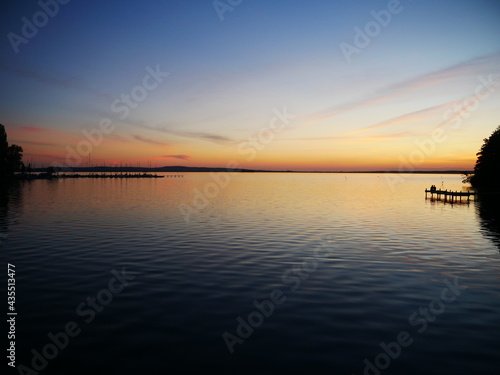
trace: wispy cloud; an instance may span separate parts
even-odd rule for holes
[[[189,155],[184,155],[180,154],[182,155],[165,155],[158,157],[161,158],[171,158],[183,160],[188,160],[192,157]]]
[[[447,109],[458,103],[461,99],[430,107],[425,108],[420,110],[408,113],[400,116],[394,117],[388,120],[372,125],[368,126],[364,128],[349,132],[348,135],[352,135],[383,128],[391,126],[399,125],[411,122],[428,118],[433,115],[437,113],[442,112]]]
[[[234,142],[234,140],[228,137],[223,135],[206,132],[179,131],[179,130],[172,129],[172,125],[162,125],[155,127],[146,127],[149,129],[158,131],[163,132],[169,134],[191,139],[196,139],[210,142],[218,144],[228,144]]]
[[[193,139],[197,139],[218,144],[223,144],[225,145],[236,142],[230,138],[223,135],[211,133],[203,132],[195,132],[176,130],[176,124],[172,124],[168,122],[158,125],[154,126],[148,125],[142,121],[138,121],[127,119],[123,123],[134,126],[138,128],[150,130],[161,133],[166,134],[172,135],[185,138]]]
[[[63,79],[41,74],[33,71],[24,70],[17,67],[13,67],[0,64],[0,68],[8,72],[12,73],[21,78],[28,79],[41,83],[54,87],[65,89],[74,89],[85,92],[102,97],[108,97],[108,95],[105,95],[100,91],[90,88],[84,84],[79,79],[75,77],[65,78]]]
[[[60,155],[48,153],[27,153],[23,156],[25,156],[25,159],[30,158],[35,158],[40,159],[38,158],[47,159],[66,160],[64,155]]]
[[[166,143],[162,142],[146,138],[140,135],[132,135],[133,138],[138,141],[154,145],[161,146],[170,146]]]
[[[36,126],[24,126],[20,127],[20,129],[21,131],[29,133],[36,133],[49,131],[49,129],[43,128]]]
[[[16,144],[21,145],[21,146],[25,144],[37,146],[57,146],[57,144],[56,143],[42,142],[38,141],[20,140],[16,139],[11,142],[8,143],[12,143]]]
[[[175,133],[177,134],[185,137],[199,139],[209,141],[216,143],[229,143],[234,142],[231,138],[224,136],[210,133],[200,132],[178,132],[180,133]]]
[[[482,56],[457,64],[393,84],[381,89],[377,93],[366,96],[358,100],[343,104],[330,107],[309,116],[305,119],[309,119],[306,125],[313,125],[322,121],[353,110],[358,110],[411,92],[461,78],[474,76],[498,71],[500,67],[500,54],[493,54],[491,55]]]
[[[315,137],[286,138],[280,139],[283,141],[318,141],[337,140],[346,142],[349,141],[353,141],[357,142],[362,141],[369,141],[400,138],[406,138],[412,135],[408,132],[402,132],[398,133],[381,135],[374,135],[359,137],[354,136],[349,133],[344,135],[333,136]]]
[[[394,139],[407,138],[413,135],[408,132],[401,132],[399,133],[388,134],[380,135],[372,135],[365,137],[359,138],[360,140],[370,142],[377,142],[383,140],[390,140]]]

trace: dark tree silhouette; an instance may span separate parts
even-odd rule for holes
[[[496,194],[480,194],[477,198],[477,209],[476,211],[480,219],[481,227],[483,229],[482,234],[496,245],[497,245],[500,252],[500,195]]]
[[[14,144],[9,146],[4,126],[0,123],[0,177],[5,178],[12,176],[16,172],[23,170],[24,165],[22,161],[22,155],[23,149],[19,146]]]
[[[20,171],[23,169],[24,165],[22,161],[22,156],[23,150],[20,146],[13,144],[8,147],[7,152],[7,163],[9,170],[10,173],[12,173]]]
[[[0,124],[0,176],[5,176],[7,173],[7,154],[8,146],[7,137],[4,126]]]
[[[57,174],[57,171],[55,167],[51,166],[46,168],[46,172],[45,173],[51,176],[53,176],[56,172]]]
[[[500,190],[500,125],[489,138],[484,139],[484,143],[477,154],[478,158],[474,170],[474,175],[469,179],[472,186],[476,188],[492,190]]]

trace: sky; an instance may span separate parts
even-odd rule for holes
[[[493,0],[400,0],[381,1],[273,0],[106,1],[86,0],[27,0],[4,4],[0,24],[0,123],[6,127],[9,142],[23,146],[25,161],[37,166],[74,166],[103,165],[223,167],[234,163],[243,168],[256,169],[322,171],[417,170],[472,170],[481,144],[500,124],[500,2]]]

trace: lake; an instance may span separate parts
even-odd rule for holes
[[[500,250],[499,198],[493,195],[457,205],[425,199],[424,189],[434,185],[451,190],[462,190],[461,175],[418,174],[412,175],[299,173],[253,173],[231,174],[187,173],[158,179],[82,179],[21,181],[3,189],[0,202],[0,247],[3,263],[15,265],[16,297],[16,363],[44,374],[108,373],[113,374],[193,373],[262,374],[497,374],[500,367]]]

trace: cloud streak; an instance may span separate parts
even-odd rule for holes
[[[182,154],[178,155],[165,155],[158,157],[161,158],[172,158],[182,160],[190,160],[191,156],[189,155],[185,155]]]
[[[132,135],[132,137],[136,140],[141,142],[150,144],[158,146],[170,146],[166,143],[162,142],[146,138],[140,135]]]
[[[437,112],[442,112],[447,109],[451,107],[462,100],[457,100],[426,108],[402,115],[390,119],[370,126],[347,133],[348,135],[352,135],[366,132],[383,128],[403,124],[428,118],[428,117]]]
[[[27,145],[42,146],[57,146],[57,144],[55,143],[41,142],[37,141],[19,140],[16,139],[11,142],[12,143],[20,145],[29,144]]]
[[[202,140],[218,144],[229,144],[234,142],[234,140],[228,137],[222,135],[205,132],[196,132],[182,131],[172,130],[164,126],[160,126],[154,127],[135,122],[127,122],[130,124],[137,127],[149,130],[160,132],[166,134],[192,139]]]
[[[65,160],[65,156],[63,155],[54,154],[48,153],[27,153],[23,156],[28,157],[33,157],[37,158],[39,157],[51,159],[61,160]],[[25,164],[28,164],[29,162],[30,161],[25,161]]]
[[[464,62],[422,75],[390,85],[384,88],[377,93],[352,102],[330,107],[324,110],[308,116],[309,120],[306,125],[313,125],[326,119],[334,117],[341,114],[373,105],[392,98],[398,97],[411,92],[461,78],[477,75],[485,72],[491,72],[498,71],[500,64],[500,54],[494,54],[490,55],[482,56]]]
[[[108,97],[108,95],[103,95],[103,93],[97,90],[92,89],[86,86],[78,79],[74,77],[64,79],[47,76],[42,74],[13,67],[4,65],[0,65],[0,68],[21,78],[32,80],[50,86],[63,89],[73,89],[85,92],[94,95]]]
[[[231,138],[224,136],[210,133],[202,132],[178,132],[180,133],[175,133],[177,134],[188,138],[192,138],[199,139],[216,143],[221,144],[231,143],[234,142]]]
[[[20,127],[20,129],[21,131],[29,133],[36,133],[49,131],[48,129],[39,127],[37,126],[24,126]]]

